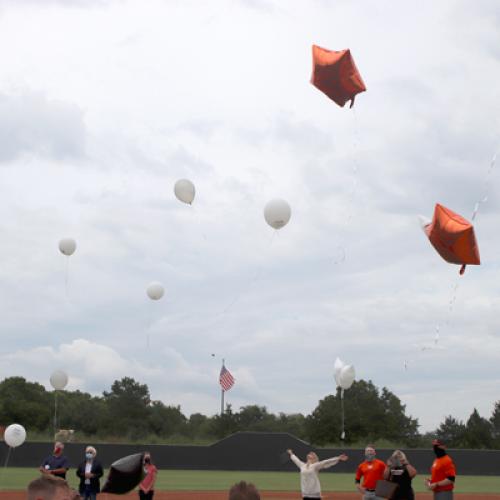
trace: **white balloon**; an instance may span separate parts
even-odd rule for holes
[[[23,444],[26,438],[26,430],[22,425],[18,424],[11,424],[5,429],[4,436],[4,440],[7,445],[13,448],[17,447]]]
[[[266,204],[264,210],[264,216],[266,221],[269,225],[275,229],[279,229],[285,226],[289,222],[291,215],[291,209],[289,205],[285,200],[281,199],[273,199]]]
[[[339,384],[342,389],[345,390],[349,389],[352,385],[354,381],[355,377],[355,370],[353,365],[347,365],[342,368],[340,375],[340,384]]]
[[[164,294],[164,288],[161,283],[157,282],[153,282],[148,285],[146,292],[147,290],[147,292],[148,297],[152,300],[158,300],[162,298]]]
[[[340,376],[342,369],[345,365],[345,363],[337,357],[334,364],[334,376],[337,386],[340,386]]]
[[[50,378],[50,382],[52,386],[55,390],[63,390],[66,386],[68,382],[68,377],[67,373],[61,370],[56,370],[51,374]]]
[[[65,238],[59,241],[59,249],[61,253],[67,256],[71,256],[75,251],[77,246],[75,240],[71,238]]]
[[[192,204],[195,196],[195,186],[190,180],[186,179],[180,179],[175,183],[174,190],[175,196],[181,201],[188,204]]]

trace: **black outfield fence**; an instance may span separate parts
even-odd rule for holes
[[[310,450],[315,451],[321,460],[344,453],[350,457],[348,461],[326,470],[333,473],[354,473],[359,463],[364,460],[364,449],[317,448],[287,433],[269,433],[239,432],[209,446],[167,445],[96,444],[98,457],[105,467],[121,457],[149,449],[156,465],[161,469],[224,470],[253,471],[295,471],[296,467],[288,458],[286,450],[291,448],[302,461]],[[500,450],[448,450],[456,465],[458,475],[500,475]],[[34,443],[28,442],[11,451],[8,466],[37,468],[46,456],[50,454],[53,448],[53,443]],[[431,447],[427,449],[416,449],[404,450],[409,460],[421,475],[428,475],[434,456]],[[92,443],[68,443],[64,449],[73,469],[84,459],[85,446]],[[394,450],[378,449],[378,458],[385,461]],[[5,464],[8,448],[4,443],[0,449],[0,463]]]

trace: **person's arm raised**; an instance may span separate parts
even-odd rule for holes
[[[288,449],[287,452],[289,454],[290,458],[299,469],[303,466],[305,465],[293,452],[291,449]]]
[[[337,465],[340,461],[344,461],[348,460],[348,456],[344,454],[342,454],[339,456],[330,458],[322,461],[317,462],[312,466],[317,470],[319,470],[331,467]]]

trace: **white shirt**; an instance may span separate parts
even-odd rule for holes
[[[85,467],[85,474],[90,473],[91,473],[92,466],[92,462],[88,462],[87,460]],[[90,478],[86,478],[85,480],[85,484],[90,484]]]
[[[310,464],[304,463],[293,454],[290,457],[300,470],[302,496],[321,497],[321,488],[318,474],[321,469],[327,468],[336,465],[339,461],[339,457],[336,457]]]

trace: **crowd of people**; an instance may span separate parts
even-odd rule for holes
[[[103,475],[103,467],[96,458],[97,450],[91,446],[86,447],[84,460],[77,466],[76,473],[80,481],[78,491],[71,489],[66,481],[66,476],[69,469],[69,462],[64,453],[64,443],[56,442],[52,454],[45,459],[39,469],[42,476],[29,483],[27,500],[95,500],[100,491],[100,479]],[[356,487],[363,500],[375,500],[387,498],[394,500],[414,500],[415,496],[412,483],[418,472],[410,463],[405,453],[400,450],[395,450],[386,462],[378,459],[373,444],[365,447],[365,459],[357,468],[355,478]],[[290,458],[300,471],[300,486],[303,500],[321,500],[320,471],[348,460],[348,456],[344,454],[320,461],[316,453],[312,451],[307,454],[305,462],[301,461],[290,448],[287,452]],[[431,466],[431,476],[424,479],[427,489],[433,492],[434,500],[452,500],[456,474],[455,466],[442,441],[433,440],[433,450],[436,457]],[[149,452],[145,452],[143,456],[144,477],[138,487],[139,500],[153,500],[155,483],[158,470],[153,463]],[[260,500],[260,494],[255,485],[242,481],[231,487],[228,498],[232,500]]]
[[[412,466],[404,452],[400,450],[395,450],[386,462],[378,459],[374,445],[368,445],[365,449],[365,459],[357,468],[355,478],[356,487],[364,500],[380,500],[387,498],[394,500],[414,500],[415,497],[412,482],[418,471]],[[447,453],[444,443],[439,440],[434,440],[432,444],[434,453],[436,457],[431,466],[431,476],[424,479],[426,488],[432,492],[434,500],[452,500],[456,474],[455,466],[452,459]],[[335,465],[342,461],[348,460],[348,456],[343,454],[320,462],[315,452],[307,453],[306,462],[302,462],[292,451],[288,450],[291,459],[300,470],[302,500],[321,500],[321,488],[318,474],[321,470]]]
[[[95,500],[101,489],[100,479],[104,473],[103,466],[97,458],[97,449],[90,445],[85,448],[85,456],[76,469],[76,475],[79,479],[78,491],[71,489],[66,479],[67,473],[70,467],[69,461],[64,454],[64,443],[56,442],[52,453],[44,459],[39,468],[42,476],[29,483],[27,500]],[[143,468],[144,476],[138,487],[139,500],[153,500],[155,483],[158,469],[153,463],[149,452],[145,452],[143,456]]]

